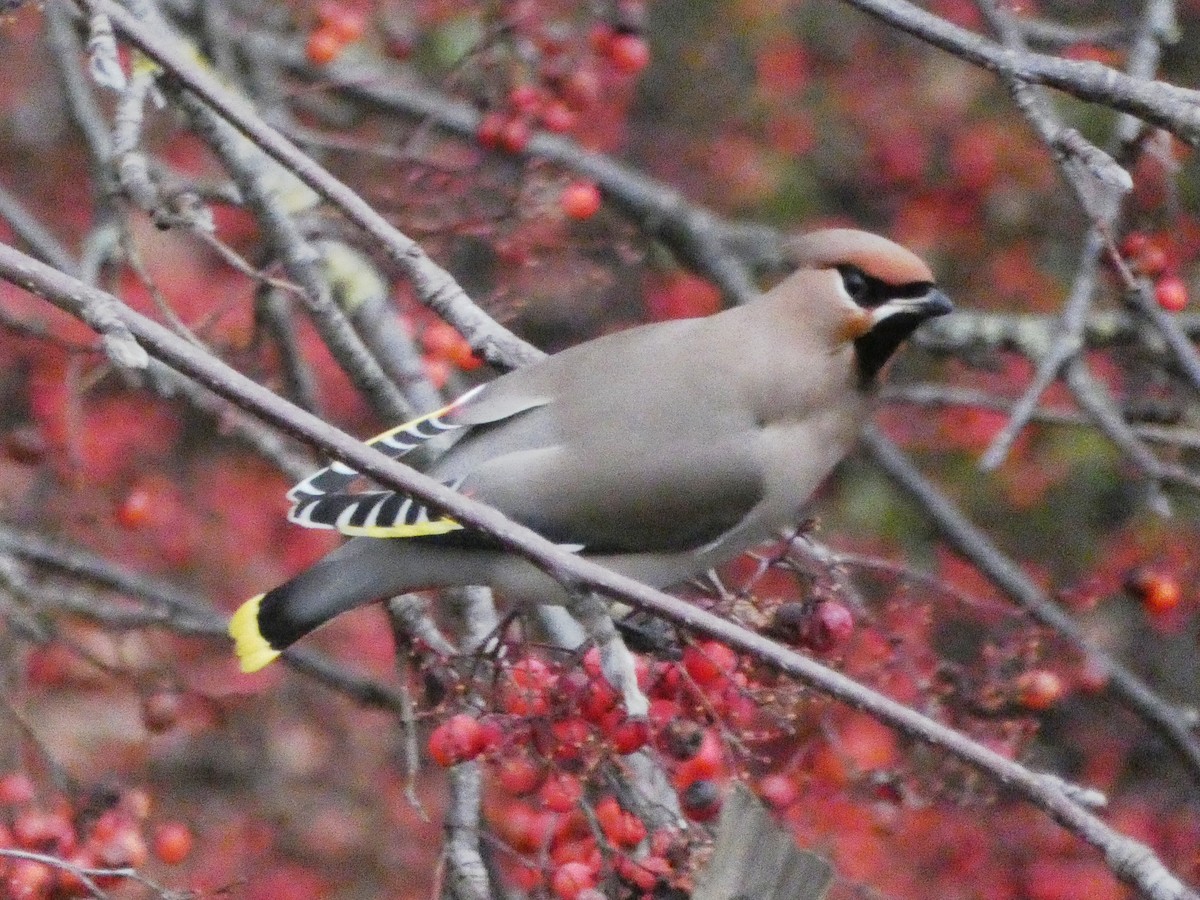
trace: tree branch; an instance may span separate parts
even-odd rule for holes
[[[968,62],[1007,77],[1055,88],[1087,102],[1102,104],[1168,130],[1193,146],[1200,145],[1200,94],[1162,82],[1131,76],[1096,62],[1075,60],[1010,49],[954,24],[903,0],[842,0],[847,4]]]
[[[1183,760],[1193,778],[1200,783],[1200,744],[1192,733],[1196,713],[1170,706],[1135,675],[1088,639],[1078,625],[1044,594],[1019,566],[1009,559],[930,482],[921,474],[903,452],[873,426],[864,430],[863,440],[875,460],[900,487],[921,505],[950,544],[1038,621],[1052,628],[1103,666],[1111,689],[1144,720],[1165,736]]]
[[[265,123],[184,52],[175,40],[139,20],[110,0],[78,0],[89,13],[100,11],[110,17],[116,31],[210,106],[218,114],[377,241],[389,259],[408,275],[420,300],[456,327],[480,355],[501,367],[512,368],[542,357],[541,353],[488,316],[471,301],[450,274],[427,257],[420,247],[390,224],[354,192]]]

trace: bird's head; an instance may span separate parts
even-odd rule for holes
[[[853,342],[859,375],[865,384],[871,382],[902,342],[925,320],[952,312],[953,305],[947,296],[936,287],[931,270],[919,257],[897,244],[880,236],[852,229],[826,229],[791,238],[785,246],[785,256],[796,269],[829,271],[833,290],[845,314],[839,325],[842,338]]]

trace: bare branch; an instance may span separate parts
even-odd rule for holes
[[[182,51],[170,38],[138,20],[110,0],[80,0],[89,12],[102,9],[111,19],[118,33],[165,69],[221,116],[378,242],[391,261],[401,267],[412,281],[419,299],[456,327],[480,355],[499,366],[514,367],[541,357],[542,353],[504,328],[472,303],[450,274],[430,260],[416,243],[398,231],[355,193],[255,115]]]
[[[1009,49],[930,13],[904,0],[843,0],[848,4],[899,29],[980,67],[1028,83],[1052,87],[1086,101],[1105,105],[1171,131],[1189,144],[1200,145],[1200,96],[1196,92],[1142,77],[1127,75],[1096,62],[1073,60]]]
[[[1200,782],[1200,744],[1192,733],[1194,714],[1169,705],[1136,676],[1089,640],[1077,624],[1042,593],[1033,581],[977,528],[930,482],[921,474],[903,452],[873,427],[864,430],[864,442],[875,460],[904,491],[916,499],[950,544],[1038,621],[1051,627],[1101,664],[1108,675],[1108,686],[1136,713],[1165,737],[1185,762],[1193,778]]]

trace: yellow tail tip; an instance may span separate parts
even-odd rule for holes
[[[264,595],[258,595],[244,602],[233,615],[228,626],[228,633],[235,643],[235,651],[239,659],[241,670],[246,673],[256,672],[271,663],[280,655],[280,651],[271,646],[260,632],[258,622],[259,607]]]

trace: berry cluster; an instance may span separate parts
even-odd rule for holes
[[[1125,586],[1128,592],[1142,603],[1145,610],[1152,618],[1165,620],[1178,614],[1183,597],[1183,591],[1178,574],[1172,571],[1170,566],[1165,565],[1149,566],[1137,566],[1127,576]]]
[[[316,65],[326,65],[340,56],[344,49],[361,38],[365,30],[366,21],[362,12],[347,3],[336,0],[324,0],[316,6],[316,25],[309,35],[306,45],[306,55],[309,61]]]
[[[612,773],[623,768],[622,757],[643,749],[652,749],[669,775],[683,814],[693,821],[709,821],[721,810],[721,785],[729,774],[729,760],[718,726],[741,710],[743,682],[737,654],[720,642],[706,641],[686,647],[679,662],[665,662],[634,656],[638,684],[651,702],[647,717],[628,716],[618,693],[604,676],[598,650],[588,651],[580,665],[548,661],[530,653],[502,664],[490,698],[491,711],[481,715],[460,712],[442,721],[431,732],[427,746],[434,761],[445,767],[473,759],[486,759],[491,790],[486,812],[492,827],[520,859],[508,872],[525,889],[539,883],[564,900],[573,900],[610,878],[630,892],[645,891],[687,875],[688,842],[672,828],[655,828],[612,793]]]
[[[547,22],[541,18],[514,18],[511,25],[525,52],[519,55],[530,61],[510,74],[510,86],[504,94],[491,99],[478,127],[477,139],[484,147],[518,153],[525,151],[535,126],[558,134],[573,131],[580,119],[594,110],[612,79],[626,78],[642,71],[651,59],[648,45],[640,33],[642,13],[640,3],[623,3],[616,23],[597,23],[585,34],[560,22]]]
[[[443,388],[454,371],[469,371],[479,368],[482,364],[481,360],[474,352],[468,342],[456,328],[440,319],[434,318],[420,332],[420,342],[423,352],[423,363],[427,376],[432,384],[439,389]]]
[[[1138,231],[1129,233],[1122,242],[1120,248],[1121,253],[1135,273],[1152,280],[1154,284],[1154,297],[1158,304],[1167,311],[1177,313],[1186,308],[1188,301],[1188,290],[1185,282],[1179,273],[1179,263],[1168,250],[1169,242],[1160,236],[1154,236]]]
[[[152,855],[169,866],[180,863],[190,855],[193,841],[190,829],[178,822],[165,822],[153,829],[148,847],[145,833],[151,799],[141,790],[129,790],[119,796],[94,797],[76,805],[64,799],[39,804],[34,782],[25,772],[11,772],[0,779],[0,893],[15,900],[44,900],[94,896],[92,890],[80,876],[81,872],[100,889],[116,887],[125,881],[124,875],[87,873],[92,870],[137,869],[146,865]],[[57,864],[29,857],[33,855],[55,860]]]

